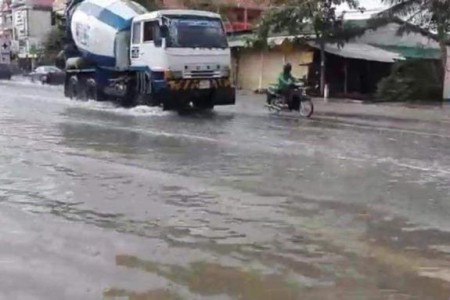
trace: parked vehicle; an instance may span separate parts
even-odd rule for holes
[[[188,106],[203,109],[211,109],[216,105],[235,105],[235,89],[232,85],[230,77],[231,63],[231,54],[220,15],[205,11],[183,10],[164,10],[149,12],[136,2],[127,0],[69,0],[65,14],[65,50],[64,55],[66,68],[65,97],[79,99],[112,100],[124,106],[146,105],[161,106],[166,110],[182,110]]]
[[[32,82],[39,82],[43,84],[64,84],[65,74],[65,72],[54,66],[40,66],[35,69],[34,72],[30,73],[29,75]]]
[[[9,64],[0,64],[0,79],[9,80],[10,80],[12,76],[12,72]]]

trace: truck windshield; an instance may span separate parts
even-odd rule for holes
[[[220,19],[213,18],[191,17],[175,17],[171,16],[164,19],[168,28],[167,47],[180,48],[226,48],[228,47],[225,33]]]

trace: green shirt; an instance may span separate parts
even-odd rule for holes
[[[286,89],[287,88],[293,83],[295,83],[295,78],[290,74],[291,73],[287,74],[283,72],[278,76],[277,83],[277,89],[282,90]]]

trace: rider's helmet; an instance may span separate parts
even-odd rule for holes
[[[290,63],[286,63],[283,68],[284,73],[290,73],[292,69],[292,65]]]

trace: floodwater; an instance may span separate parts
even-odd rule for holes
[[[61,89],[18,82],[1,82],[0,91],[0,299],[205,299],[400,300],[448,300],[450,295],[450,135],[446,122],[396,119],[380,116],[372,119],[342,114],[338,122],[339,110],[331,116],[319,111],[313,120],[299,120],[288,115],[274,116],[266,112],[255,96],[241,96],[237,106],[216,109],[214,113],[194,113],[184,116],[147,107],[124,109],[106,103],[72,102],[63,98]],[[357,118],[369,122],[363,126],[356,123]]]

